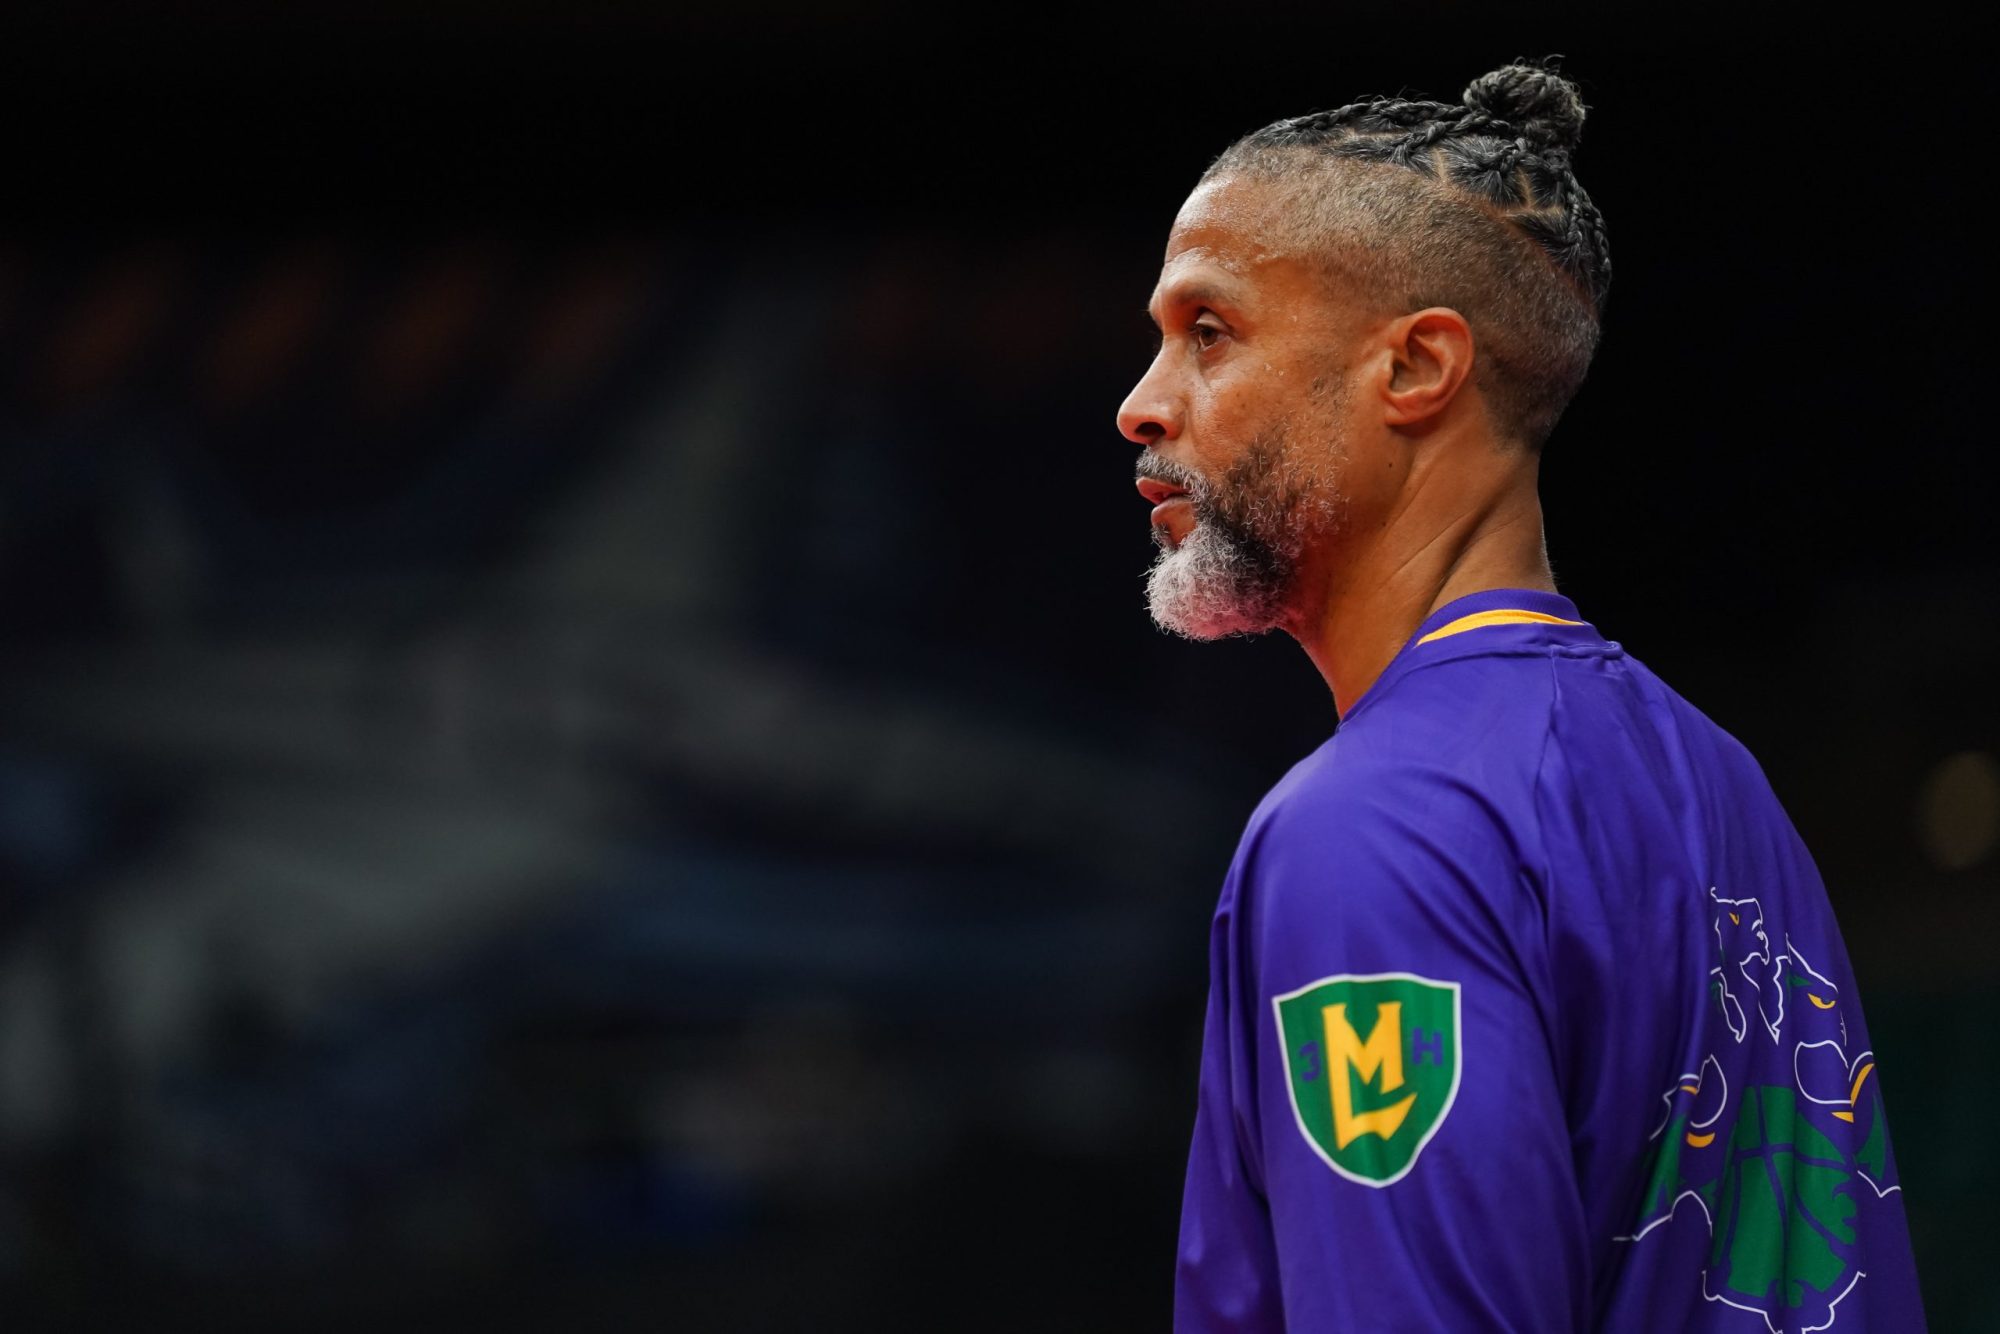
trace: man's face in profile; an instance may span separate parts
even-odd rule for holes
[[[1148,607],[1160,627],[1199,640],[1295,624],[1310,585],[1309,566],[1340,526],[1346,507],[1339,483],[1349,451],[1340,352],[1351,332],[1320,271],[1275,246],[1269,220],[1277,191],[1260,181],[1226,178],[1199,186],[1178,214],[1149,311],[1162,332],[1159,352],[1118,413],[1121,432],[1145,448],[1138,462],[1139,490],[1155,504],[1152,535],[1160,552],[1148,576]]]

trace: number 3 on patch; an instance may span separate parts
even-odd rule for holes
[[[1451,1108],[1460,1084],[1460,986],[1408,973],[1334,974],[1272,999],[1291,1103],[1302,1135],[1318,1155],[1339,1175],[1371,1187],[1387,1186],[1407,1175]]]

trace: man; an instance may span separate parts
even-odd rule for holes
[[[1549,68],[1518,63],[1476,80],[1460,105],[1383,99],[1275,124],[1232,145],[1206,174],[1175,220],[1151,310],[1162,332],[1158,355],[1120,410],[1161,550],[1147,587],[1156,622],[1195,640],[1281,628],[1299,640],[1333,692],[1339,731],[1289,772],[1253,813],[1225,880],[1211,935],[1211,995],[1179,1250],[1175,1326],[1182,1331],[1511,1330],[1919,1330],[1923,1321],[1880,1087],[1849,963],[1815,867],[1751,756],[1585,620],[1552,583],[1536,486],[1538,454],[1593,356],[1610,269],[1603,222],[1570,168],[1584,110],[1574,86]]]

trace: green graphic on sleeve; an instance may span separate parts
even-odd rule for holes
[[[1758,898],[1725,896],[1711,888],[1717,956],[1703,984],[1704,1057],[1666,1089],[1635,1230],[1619,1240],[1640,1244],[1656,1230],[1705,1224],[1709,1237],[1699,1281],[1702,1298],[1755,1315],[1744,1330],[1834,1329],[1843,1301],[1863,1279],[1864,1242],[1872,1210],[1895,1208],[1896,1184],[1872,1051],[1851,1039],[1840,987],[1811,963],[1793,940],[1772,927]]]
[[[1886,1176],[1886,1138],[1883,1119],[1879,1114],[1871,1118],[1871,1126],[1867,1139],[1855,1155],[1856,1166],[1878,1181]]]
[[[1670,1121],[1650,1175],[1646,1189],[1643,1217],[1663,1219],[1670,1214],[1677,1197],[1690,1186],[1682,1175],[1682,1155],[1688,1124],[1687,1116],[1681,1114]],[[1706,1204],[1712,1202],[1713,1181],[1696,1189],[1696,1193]]]
[[[1851,1155],[1807,1119],[1807,1106],[1789,1086],[1767,1085],[1745,1089],[1733,1123],[1717,1134],[1695,1134],[1685,1113],[1668,1117],[1644,1191],[1642,1216],[1649,1221],[1630,1241],[1670,1221],[1677,1206],[1707,1217],[1712,1236],[1702,1290],[1711,1299],[1815,1330],[1829,1325],[1840,1301],[1860,1277],[1857,1220],[1862,1203],[1882,1196],[1854,1169],[1880,1168],[1886,1140],[1878,1100],[1869,1098],[1870,1131],[1866,1142]]]
[[[1787,1307],[1829,1304],[1843,1293],[1849,1263],[1837,1249],[1855,1245],[1853,1184],[1839,1148],[1798,1115],[1792,1089],[1767,1086],[1750,1090],[1730,1140],[1716,1211],[1710,1266],[1724,1290],[1761,1303],[1779,1297]]]

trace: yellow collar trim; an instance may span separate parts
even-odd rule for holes
[[[1417,640],[1419,645],[1468,631],[1495,625],[1533,623],[1568,625],[1582,625],[1586,623],[1528,610],[1500,609],[1471,614],[1450,622]]]

